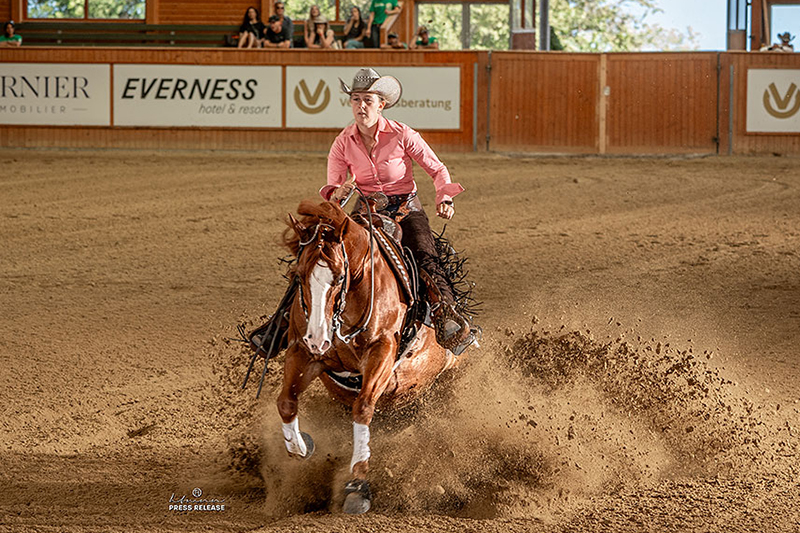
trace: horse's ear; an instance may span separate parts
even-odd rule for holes
[[[290,225],[295,232],[296,232],[299,237],[303,238],[306,228],[290,213],[288,214]]]

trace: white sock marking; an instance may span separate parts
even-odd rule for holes
[[[353,422],[353,434],[354,438],[353,443],[353,453],[350,468],[352,473],[354,467],[357,463],[368,460],[370,456],[370,450],[369,445],[370,433],[368,425],[361,424]]]
[[[289,423],[282,423],[282,429],[286,448],[289,453],[296,455],[305,456],[307,452],[307,448],[305,442],[300,434],[298,418],[296,417]]]

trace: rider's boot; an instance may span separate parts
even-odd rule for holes
[[[432,307],[434,324],[437,342],[443,347],[449,350],[456,356],[460,355],[471,345],[477,341],[478,329],[472,327],[468,319],[459,313],[453,304],[442,300]]]
[[[433,277],[423,270],[420,270],[420,275],[424,278],[429,289],[428,293],[432,304],[431,308],[437,343],[457,356],[462,354],[469,346],[476,342],[479,330],[471,326],[470,321],[457,310],[449,287],[442,287],[434,281]]]
[[[287,347],[287,333],[289,325],[289,314],[290,308],[297,290],[297,282],[293,281],[288,288],[275,313],[261,326],[247,335],[251,349],[259,355],[263,355],[268,360],[272,357],[276,356],[279,352]]]

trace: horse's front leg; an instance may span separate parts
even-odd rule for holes
[[[371,493],[366,479],[369,467],[370,449],[369,445],[370,435],[369,426],[375,410],[376,403],[385,390],[390,380],[394,361],[393,356],[396,350],[396,345],[392,340],[380,342],[372,347],[367,358],[367,364],[363,373],[362,388],[353,405],[353,452],[350,466],[353,479],[346,484],[345,495],[344,512],[350,514],[360,514],[369,510],[371,502]]]
[[[310,458],[314,448],[313,441],[309,435],[301,432],[297,416],[298,410],[298,398],[319,375],[322,370],[322,365],[318,362],[311,361],[304,349],[290,348],[287,352],[284,368],[283,385],[277,401],[278,410],[283,422],[282,429],[286,448],[290,456],[305,459]]]

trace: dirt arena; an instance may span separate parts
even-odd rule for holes
[[[800,208],[800,162],[795,158],[545,158],[442,154],[455,179],[467,187],[446,230],[456,248],[467,252],[483,314],[484,341],[461,368],[445,376],[419,402],[397,413],[378,413],[372,432],[374,508],[365,516],[349,517],[336,510],[349,461],[351,425],[347,411],[330,402],[318,385],[301,399],[301,425],[315,437],[318,452],[307,464],[288,461],[273,400],[281,366],[274,362],[259,401],[252,386],[240,391],[248,354],[234,341],[237,323],[251,326],[273,310],[285,287],[278,243],[284,217],[324,182],[325,155],[180,152],[3,151],[0,184],[0,401],[0,530],[17,532],[352,531],[527,532],[800,531]],[[209,500],[224,500],[225,511],[169,512],[170,500],[191,499],[195,487]],[[433,193],[429,179],[417,172],[423,200],[430,209]]]

